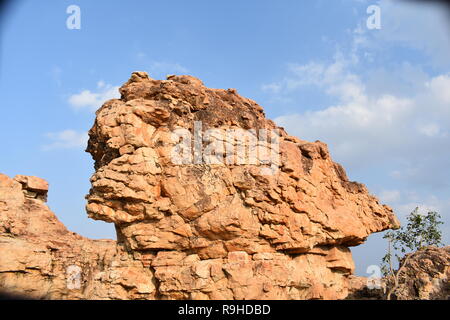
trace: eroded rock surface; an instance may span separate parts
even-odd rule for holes
[[[233,89],[224,90],[206,88],[200,80],[189,76],[169,76],[167,80],[153,80],[145,72],[135,72],[120,89],[121,99],[108,100],[97,112],[95,123],[89,133],[88,151],[94,157],[96,173],[91,178],[92,187],[87,198],[87,212],[91,218],[114,223],[118,234],[117,249],[113,242],[98,242],[81,238],[73,243],[89,242],[93,248],[99,243],[115,252],[107,263],[96,267],[96,259],[91,258],[94,267],[110,273],[110,264],[117,260],[118,250],[129,258],[120,261],[136,265],[135,273],[143,272],[154,286],[149,292],[139,293],[135,284],[133,294],[127,295],[127,285],[121,285],[124,298],[191,299],[339,299],[347,297],[348,279],[354,268],[349,247],[362,243],[369,234],[398,226],[398,221],[390,208],[379,203],[362,184],[349,181],[343,168],[331,159],[326,144],[319,142],[308,142],[289,135],[264,116],[263,109],[252,100],[242,97]],[[194,138],[187,151],[180,147],[180,132]],[[95,277],[84,284],[91,288],[97,287]],[[26,198],[34,203],[43,200]],[[103,293],[102,298],[113,298]],[[51,241],[51,235],[42,242]]]
[[[428,300],[450,300],[450,246],[440,248],[429,246],[412,254],[399,276],[399,284],[393,295],[392,299],[405,300],[411,300],[415,299]]]
[[[352,272],[353,264],[349,247],[363,242],[369,234],[397,226],[397,221],[391,209],[379,203],[362,184],[349,181],[343,168],[331,159],[326,145],[321,142],[310,143],[288,135],[283,129],[279,128],[278,155],[274,162],[279,168],[271,174],[260,158],[265,156],[257,152],[256,159],[250,159],[249,152],[243,155],[248,161],[229,161],[222,151],[242,146],[249,151],[256,145],[267,143],[270,139],[231,139],[224,133],[228,130],[240,130],[239,136],[278,129],[273,122],[265,118],[262,108],[252,100],[242,97],[234,90],[207,89],[200,80],[189,76],[169,76],[167,80],[153,80],[142,72],[137,72],[119,89],[123,98],[108,101],[97,111],[95,124],[89,133],[90,137],[87,151],[91,153],[95,161],[96,172],[91,179],[92,188],[88,196],[87,210],[90,217],[115,223],[120,242],[151,266],[160,285],[160,295],[169,298],[300,298],[340,298],[346,295],[346,276]],[[201,127],[203,156],[195,163],[195,147],[190,163],[173,163],[177,141],[172,134],[181,128],[188,130],[194,138],[199,123]],[[203,153],[214,143],[218,162],[212,163]],[[204,270],[200,275],[193,270]]]
[[[90,240],[67,230],[64,226],[49,209],[44,201],[48,185],[46,181],[37,177],[17,176],[12,179],[0,173],[0,292],[34,299],[154,299],[156,292],[153,274],[120,245],[111,240]]]

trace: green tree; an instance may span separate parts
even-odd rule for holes
[[[393,284],[387,295],[387,299],[390,300],[392,294],[398,286],[398,282],[399,276],[408,260],[418,252],[427,246],[433,245],[437,246],[441,245],[442,233],[439,227],[442,224],[441,217],[437,212],[431,211],[424,215],[420,214],[417,207],[407,216],[407,225],[395,231],[389,231],[382,237],[388,240],[388,251],[382,260],[382,273],[393,280]],[[397,271],[394,273],[393,260],[393,251],[399,265]],[[404,257],[408,250],[414,252]]]

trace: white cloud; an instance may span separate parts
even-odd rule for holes
[[[282,88],[280,84],[275,83],[271,83],[271,84],[262,85],[261,89],[266,92],[277,93],[279,93],[281,89]]]
[[[350,179],[354,178],[367,184],[372,192],[376,190],[380,200],[392,207],[402,223],[410,212],[417,206],[421,212],[434,210],[441,214],[445,223],[442,227],[444,244],[450,242],[450,203],[448,196],[450,189],[450,138],[448,132],[450,125],[450,75],[448,71],[450,51],[450,28],[442,12],[402,1],[380,0],[382,29],[376,31],[365,28],[365,15],[359,12],[360,22],[356,29],[349,31],[347,42],[324,39],[346,54],[338,54],[330,61],[316,61],[298,64],[296,70],[290,67],[284,78],[273,83],[280,87],[270,100],[295,98],[304,92],[308,98],[312,85],[318,94],[326,97],[320,105],[307,105],[308,109],[299,109],[282,115],[274,120],[286,128],[289,133],[309,141],[321,140],[328,143],[332,157],[346,168]],[[357,264],[366,265],[370,255],[377,264],[385,253],[385,242],[380,235],[372,235],[366,245],[352,249]]]
[[[46,134],[46,137],[52,141],[52,142],[43,146],[43,150],[47,151],[57,149],[85,148],[88,140],[88,136],[87,132],[81,132],[69,129],[63,131],[57,132],[51,132]]]
[[[446,103],[450,103],[450,76],[448,75],[441,75],[434,78],[430,81],[426,83],[426,85],[441,102]]]
[[[402,1],[380,0],[379,4],[381,11],[382,28],[376,32],[364,32],[366,40],[363,46],[367,48],[384,50],[387,45],[412,48],[423,52],[435,66],[449,66],[450,46],[450,25],[448,17],[448,11],[441,6],[434,3],[425,4],[414,1]]]
[[[406,216],[410,214],[415,208],[419,208],[419,213],[426,213],[431,211],[435,211],[439,213],[445,217],[447,212],[450,207],[450,201],[441,198],[431,194],[427,194],[419,193],[416,191],[409,191],[407,192],[403,192],[398,194],[398,196],[391,200],[390,203],[393,207],[401,220],[404,222]]]
[[[280,81],[262,85],[261,87],[263,91],[271,91],[274,93],[280,93],[292,91],[304,86],[314,86],[323,87],[332,83],[337,83],[343,76],[347,76],[347,81],[349,84],[351,75],[344,75],[343,72],[344,65],[346,62],[340,53],[336,54],[334,63],[327,65],[323,63],[313,61],[304,65],[295,63],[288,64],[288,71],[291,74]]]
[[[383,190],[377,194],[381,201],[386,203],[393,208],[393,209],[403,226],[406,222],[406,217],[417,207],[420,214],[425,214],[431,211],[434,211],[441,215],[441,220],[445,223],[441,227],[443,238],[443,242],[448,244],[450,240],[450,222],[448,213],[450,209],[450,201],[445,195],[436,196],[435,194],[421,191],[407,189],[402,191],[398,190]]]
[[[381,30],[369,30],[366,26],[367,16],[359,12],[357,16],[361,18],[356,28],[349,30],[353,39],[348,55],[355,63],[361,60],[372,63],[378,59],[384,62],[389,50],[393,49],[408,50],[412,56],[420,53],[427,59],[425,64],[437,67],[450,67],[450,22],[447,8],[432,1],[408,1],[380,0],[376,3],[381,9]],[[333,43],[339,47],[341,43]]]
[[[430,124],[421,125],[419,128],[419,132],[429,137],[433,137],[437,136],[440,132],[440,126],[434,123],[428,123]]]
[[[121,98],[118,89],[120,88],[117,86],[113,86],[102,81],[97,82],[97,91],[95,92],[88,90],[84,90],[77,94],[74,94],[69,97],[68,101],[71,106],[77,110],[82,109],[87,109],[93,111],[97,110],[105,101],[116,98]]]
[[[399,190],[382,190],[378,195],[378,196],[383,203],[390,203],[397,202],[399,199],[400,201],[401,194]]]
[[[450,140],[444,128],[450,128],[450,109],[446,100],[446,93],[450,91],[450,82],[447,75],[430,76],[421,86],[422,90],[403,95],[380,93],[372,94],[357,74],[352,72],[352,62],[337,55],[330,64],[313,62],[303,65],[290,66],[288,75],[278,83],[280,95],[285,95],[306,85],[315,85],[323,94],[332,98],[336,103],[319,110],[297,112],[280,116],[275,119],[278,124],[286,128],[289,132],[307,140],[321,140],[329,143],[335,158],[347,165],[356,167],[369,166],[374,163],[390,159],[400,160],[413,166],[429,160],[429,152],[434,152],[434,156],[446,159],[441,165],[450,166],[450,149],[444,145],[450,145]],[[428,166],[422,165],[415,169],[417,174]],[[441,179],[447,177],[441,175],[435,179]],[[441,166],[442,171],[447,169]]]
[[[285,78],[265,86],[269,88],[273,87],[272,96],[282,100],[293,97],[307,87],[313,87],[331,103],[320,108],[314,105],[309,109],[302,109],[282,115],[274,120],[291,134],[310,141],[321,140],[328,143],[334,160],[343,164],[348,171],[350,179],[355,171],[359,176],[364,175],[364,181],[379,190],[378,195],[382,201],[393,207],[401,221],[417,206],[423,212],[434,210],[440,213],[446,223],[443,227],[445,241],[449,242],[450,203],[447,198],[450,187],[450,137],[448,133],[450,126],[450,74],[445,70],[433,75],[424,71],[423,65],[412,64],[405,61],[396,62],[395,67],[383,64],[380,72],[369,64],[362,65],[373,52],[365,53],[367,42],[365,31],[354,31],[347,55],[338,52],[330,62],[314,61],[303,64],[289,64]],[[375,46],[384,43],[379,41],[371,44]]]
[[[149,65],[149,71],[150,75],[161,76],[165,76],[169,74],[185,74],[189,73],[189,70],[185,67],[177,63],[174,63],[162,61],[152,61]]]
[[[106,85],[106,83],[102,80],[101,80],[97,82],[97,87],[100,88],[104,88]]]

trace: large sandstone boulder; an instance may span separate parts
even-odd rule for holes
[[[120,88],[121,98],[108,101],[97,111],[95,123],[89,133],[88,151],[94,158],[96,171],[91,179],[92,187],[88,196],[87,210],[90,217],[115,223],[119,242],[150,265],[159,284],[160,295],[166,298],[223,298],[230,299],[255,298],[341,298],[346,296],[347,277],[354,269],[349,247],[362,243],[369,234],[399,226],[392,210],[370,195],[364,185],[349,181],[343,168],[331,159],[326,145],[319,141],[312,143],[292,137],[265,117],[263,109],[252,100],[242,97],[234,90],[209,89],[198,79],[188,76],[169,76],[167,80],[152,80],[145,72],[135,72],[129,81]]]
[[[349,181],[343,168],[331,159],[326,145],[319,141],[312,143],[292,137],[264,116],[263,109],[252,100],[242,97],[234,90],[209,89],[198,79],[188,76],[169,76],[167,80],[152,80],[145,72],[135,72],[121,88],[121,99],[108,100],[97,112],[87,148],[94,158],[96,171],[91,179],[92,187],[87,197],[87,212],[91,218],[114,223],[117,231],[117,244],[112,241],[86,239],[67,231],[44,204],[43,184],[35,183],[34,178],[18,177],[16,182],[2,175],[0,196],[0,243],[3,251],[18,247],[26,249],[21,255],[9,253],[0,262],[0,285],[48,298],[201,299],[341,299],[347,297],[349,277],[354,268],[349,247],[361,244],[371,233],[398,227],[398,221],[390,208],[379,203],[362,184]],[[80,291],[67,288],[65,267],[80,266],[83,280]],[[39,252],[51,272],[36,263],[34,252]],[[30,220],[30,211],[37,211],[46,218]],[[20,232],[13,228],[16,224],[21,226]],[[42,282],[48,286],[33,285]]]

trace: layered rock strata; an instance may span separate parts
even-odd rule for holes
[[[114,240],[91,240],[69,231],[48,208],[44,201],[47,195],[48,185],[46,181],[37,177],[17,176],[12,179],[0,173],[0,292],[33,299],[154,299],[156,295],[153,273]]]
[[[87,212],[91,218],[114,223],[117,231],[117,242],[86,239],[68,232],[62,225],[34,238],[3,229],[2,236],[11,241],[37,242],[44,246],[63,234],[67,236],[66,249],[43,251],[49,261],[61,261],[62,267],[53,272],[51,277],[63,279],[60,272],[69,263],[91,270],[83,278],[82,295],[75,296],[60,286],[57,296],[72,298],[181,299],[341,299],[347,297],[349,276],[354,268],[349,247],[361,244],[371,233],[398,227],[398,221],[390,208],[379,203],[362,184],[349,181],[343,168],[332,160],[325,143],[309,142],[290,136],[265,116],[262,108],[252,100],[242,97],[233,89],[224,90],[206,88],[200,80],[190,76],[170,76],[165,80],[153,80],[145,72],[135,72],[120,89],[121,98],[107,101],[97,112],[95,122],[89,133],[88,151],[94,159],[96,171],[91,179],[92,187],[87,197]],[[25,216],[37,205],[45,213],[43,193],[27,187],[32,179],[18,178],[13,182],[4,177],[4,183],[17,192],[20,188],[32,192],[17,201],[16,211]],[[25,261],[21,264],[25,274],[39,273],[36,268],[27,269],[31,262]],[[56,259],[53,255],[57,252],[67,252],[71,258]],[[119,283],[125,278],[115,269],[126,270],[125,283]],[[26,228],[38,228],[34,222]],[[3,282],[5,286],[22,286]],[[7,204],[6,215],[12,210]],[[15,245],[6,243],[4,249]],[[45,250],[37,247],[29,250]]]
[[[290,136],[265,116],[262,108],[252,100],[242,97],[233,89],[224,90],[206,88],[200,80],[190,76],[170,76],[165,80],[153,80],[144,72],[135,72],[129,81],[120,88],[121,99],[109,100],[97,111],[95,124],[90,131],[87,151],[91,153],[95,161],[96,173],[92,176],[87,208],[90,217],[114,223],[121,243],[154,270],[161,296],[168,298],[223,298],[230,299],[255,298],[341,298],[346,296],[347,277],[354,269],[349,247],[362,243],[369,234],[397,226],[398,222],[390,208],[379,203],[362,184],[349,181],[343,168],[331,159],[326,144],[318,141],[313,143]]]

